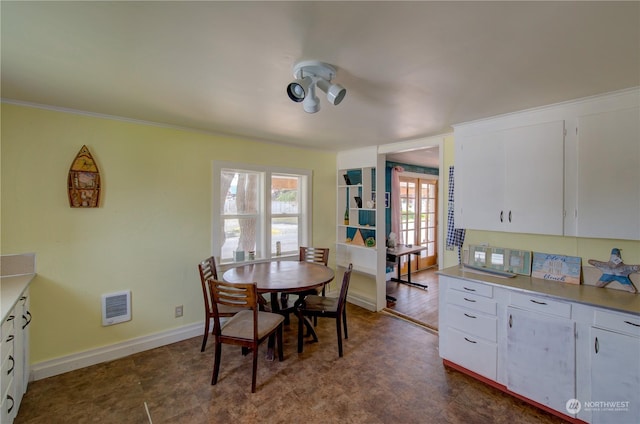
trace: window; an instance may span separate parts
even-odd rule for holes
[[[213,255],[219,258],[220,263],[240,262],[250,260],[269,260],[282,256],[298,255],[299,246],[307,244],[310,239],[310,202],[311,172],[306,170],[273,168],[244,164],[214,161],[213,184],[213,215],[212,219]]]

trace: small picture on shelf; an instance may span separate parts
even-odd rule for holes
[[[351,181],[348,175],[347,174],[343,174],[343,175],[345,182],[346,185],[352,185]]]
[[[361,197],[357,196],[354,197],[354,198],[358,208],[362,208],[362,201]]]

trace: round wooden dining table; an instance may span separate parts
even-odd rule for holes
[[[230,283],[256,283],[258,293],[295,293],[307,291],[323,286],[334,279],[334,271],[330,268],[321,264],[298,261],[276,261],[249,264],[232,268],[223,273],[223,280]]]
[[[271,300],[271,310],[277,314],[280,310],[280,303],[277,297],[279,293],[283,295],[305,292],[322,286],[332,281],[334,277],[334,270],[322,264],[300,261],[276,261],[247,264],[229,269],[223,273],[223,280],[230,283],[256,283],[258,293],[265,294],[269,293]],[[311,323],[305,319],[305,324],[310,335],[317,341],[317,337]],[[269,342],[267,356],[268,361],[274,359],[273,346]]]

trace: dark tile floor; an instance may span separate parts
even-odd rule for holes
[[[444,367],[438,355],[438,336],[408,322],[383,313],[374,313],[348,304],[349,339],[344,342],[344,358],[338,358],[334,320],[320,319],[317,327],[320,343],[306,343],[304,353],[298,354],[296,348],[296,322],[285,328],[284,361],[267,362],[263,355],[266,345],[262,346],[258,365],[257,392],[251,395],[251,356],[242,356],[238,347],[223,345],[220,377],[217,386],[210,386],[213,357],[212,339],[204,353],[200,352],[201,338],[194,338],[117,360],[30,383],[15,423],[149,423],[146,407],[154,424],[167,423],[357,423],[561,423],[561,420],[458,372]]]

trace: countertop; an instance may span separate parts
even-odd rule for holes
[[[524,292],[590,305],[632,314],[640,315],[640,294],[635,294],[621,290],[602,288],[588,285],[563,283],[520,275],[510,278],[505,278],[477,272],[458,265],[438,271],[437,274],[459,278],[467,280],[480,282]]]
[[[34,273],[26,274],[0,277],[0,315],[2,318],[0,322],[4,322],[4,321],[9,313],[14,307],[35,276],[35,272]]]

